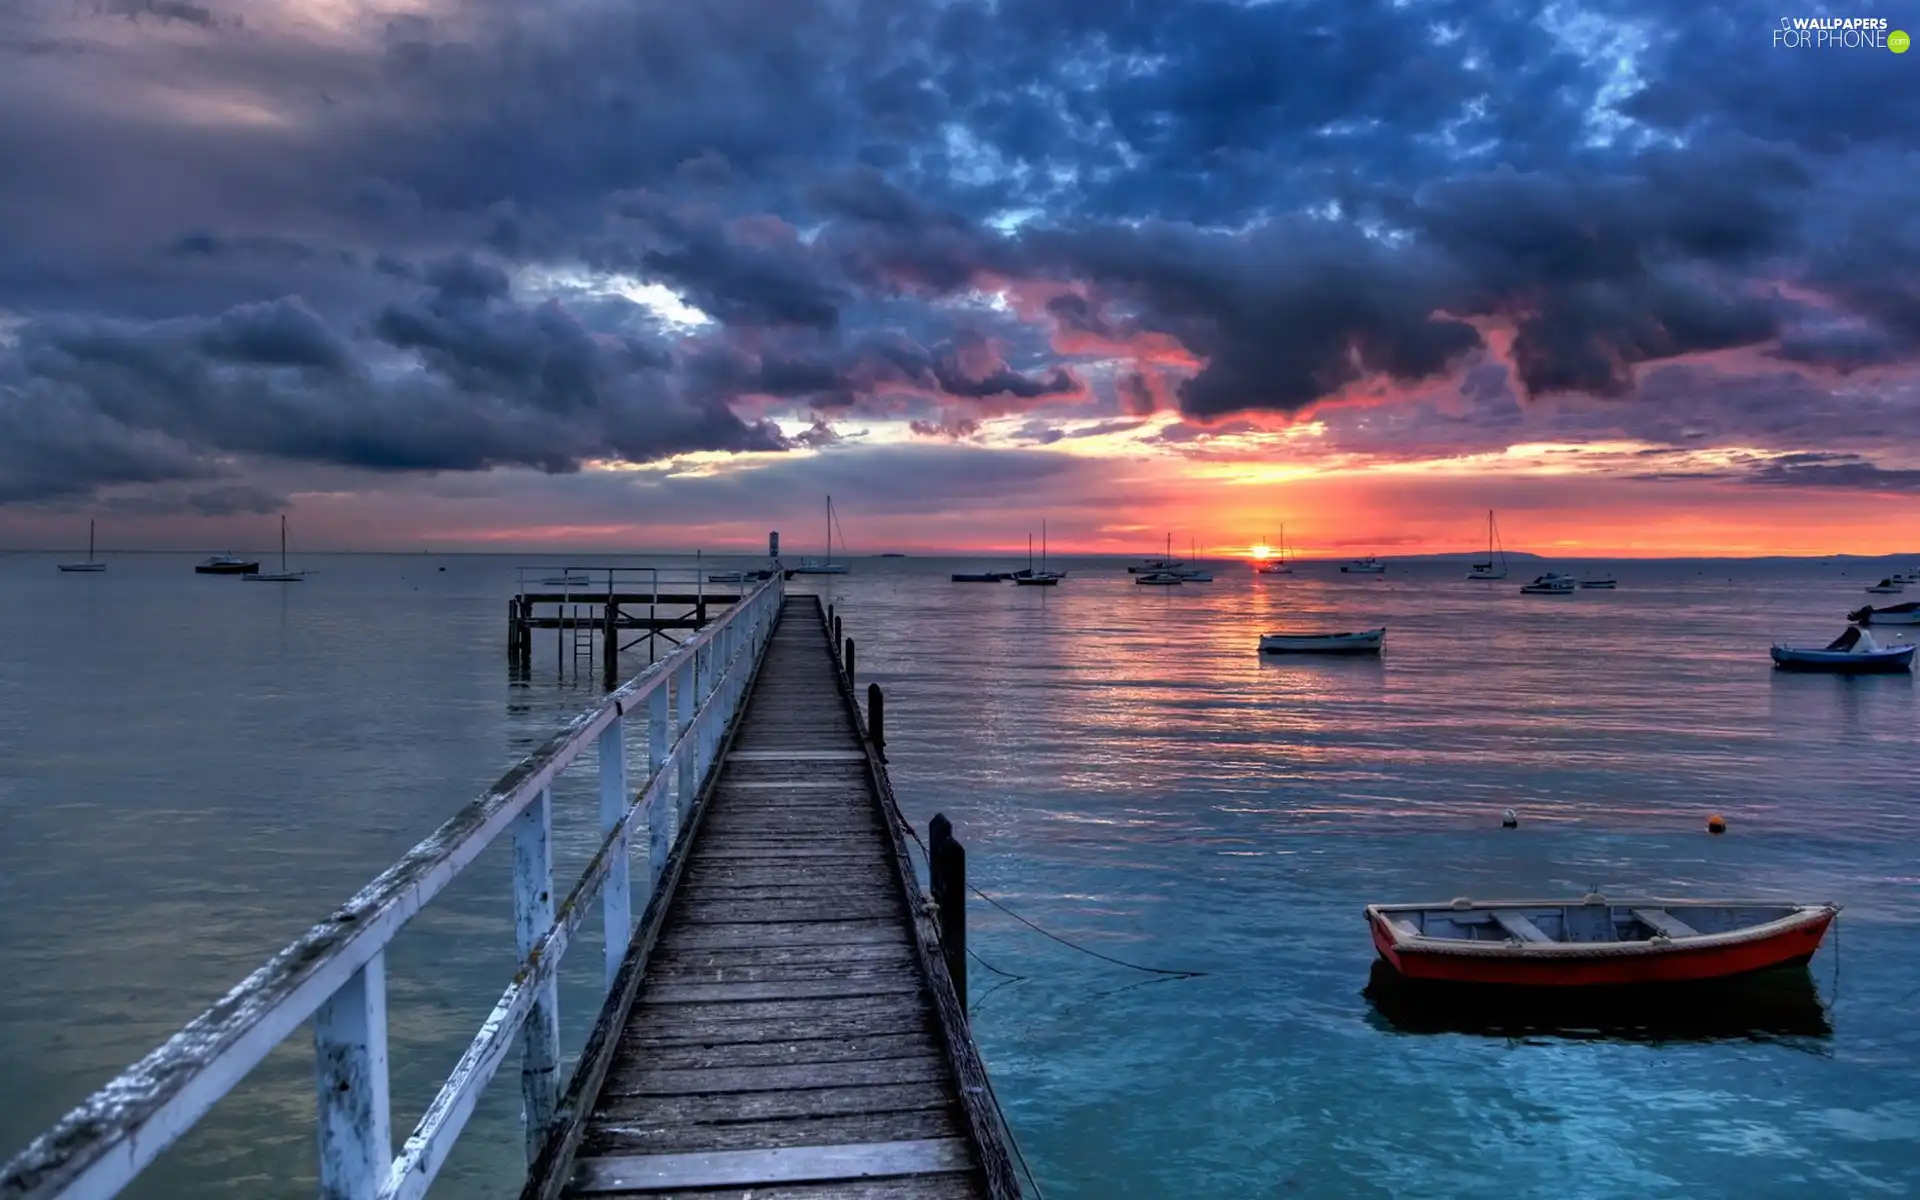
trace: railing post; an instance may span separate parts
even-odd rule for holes
[[[953,836],[951,823],[941,814],[936,814],[929,824],[928,856],[930,884],[938,916],[940,940],[944,958],[963,1013],[967,1007],[966,920],[966,881],[964,848]]]
[[[832,619],[832,626],[833,638],[836,645],[840,644],[843,639],[843,630],[842,621],[840,617],[836,615]]]
[[[884,698],[881,687],[876,683],[870,683],[868,690],[868,739],[884,760],[885,735],[884,730]]]
[[[649,866],[648,887],[649,900],[662,875],[674,839],[675,829],[667,785],[657,789],[647,815],[649,832]],[[648,725],[649,788],[659,781],[669,746],[669,731],[668,689],[664,680],[649,696]]]
[[[711,703],[715,673],[716,637],[709,640],[695,652],[696,757],[695,788],[705,779],[715,739],[712,720]]]
[[[551,788],[544,788],[512,825],[516,944],[520,960],[524,962],[540,938],[553,926],[555,907],[552,892],[551,817]],[[557,1001],[557,973],[550,975],[533,1000],[521,1034],[523,1115],[528,1163],[536,1161],[557,1107],[559,1048]]]
[[[320,1196],[323,1200],[373,1200],[384,1183],[392,1162],[384,958],[384,951],[371,958],[316,1011],[314,1019]]]
[[[602,893],[605,946],[605,980],[610,991],[623,961],[631,935],[630,828],[618,838],[614,847]],[[603,839],[620,822],[626,813],[628,792],[624,745],[624,712],[619,712],[598,738],[599,768],[600,828]]]
[[[854,639],[847,637],[844,644],[844,668],[850,684],[855,681],[856,656]]]
[[[676,798],[676,832],[686,819],[695,793],[697,748],[695,740],[686,736],[695,713],[695,661],[690,655],[675,673],[674,687],[675,715],[674,744],[679,747]]]

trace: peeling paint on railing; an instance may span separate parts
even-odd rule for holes
[[[316,1014],[316,1086],[322,1091],[321,1192],[329,1200],[422,1195],[543,994],[550,1004],[558,962],[612,872],[615,852],[625,861],[633,820],[644,812],[651,827],[647,878],[651,889],[680,821],[662,845],[658,819],[679,810],[706,773],[719,732],[736,714],[744,680],[764,650],[785,589],[776,572],[686,644],[573,720],[333,913],[267,962],[172,1037],[90,1097],[0,1169],[0,1199],[94,1200],[115,1195],[239,1083],[279,1044]],[[603,776],[603,841],[565,901],[554,908],[551,864],[522,878],[540,919],[519,921],[522,960],[512,982],[397,1158],[384,1171],[372,1168],[389,1154],[384,949],[405,924],[538,802],[543,811],[550,785],[587,745],[598,742]],[[649,778],[644,788],[609,826],[607,792],[624,797],[624,717],[647,714]],[[611,902],[602,909],[612,942],[624,947],[633,923]],[[557,1095],[561,1085],[550,1062],[531,1061],[529,1077],[548,1072],[539,1092]],[[682,695],[668,711],[668,681],[687,679]],[[530,1154],[545,1130],[528,1129]]]

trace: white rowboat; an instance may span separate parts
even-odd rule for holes
[[[1263,634],[1259,640],[1259,651],[1264,654],[1304,653],[1309,654],[1378,654],[1382,647],[1386,629],[1382,627],[1368,631],[1309,634]]]

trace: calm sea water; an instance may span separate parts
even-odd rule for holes
[[[1905,1195],[1920,1189],[1920,968],[1912,954],[1920,886],[1920,699],[1914,677],[1779,676],[1766,659],[1772,639],[1825,643],[1892,562],[1610,564],[1621,590],[1545,599],[1516,593],[1529,564],[1503,585],[1466,584],[1457,565],[1395,565],[1383,579],[1342,577],[1328,564],[1264,579],[1223,563],[1214,585],[1136,588],[1117,562],[1077,561],[1058,590],[950,584],[947,573],[992,562],[858,559],[849,577],[794,581],[829,593],[859,640],[862,675],[887,687],[892,769],[909,816],[954,818],[977,885],[1048,930],[1113,957],[1205,975],[1166,981],[1081,955],[978,903],[973,916],[975,1026],[1011,1124],[1049,1197]],[[57,575],[50,556],[0,557],[0,943],[11,976],[0,992],[0,1155],[10,1153],[369,879],[596,693],[558,675],[552,644],[537,640],[532,682],[510,684],[504,650],[504,604],[521,558],[315,556],[307,583],[276,588],[192,575],[190,556],[121,555],[104,575]],[[1532,1029],[1406,1011],[1364,995],[1373,955],[1359,911],[1366,902],[1588,891],[1831,899],[1848,907],[1805,979],[1743,1007],[1637,1031],[1585,1022]],[[514,960],[504,856],[487,857],[411,927],[390,955],[397,1144],[506,982]],[[243,1197],[311,1194],[311,1045],[299,1036],[134,1188],[134,1196]],[[512,1071],[491,1092],[435,1194],[510,1197],[518,1185],[517,1085]],[[1390,629],[1381,661],[1262,662],[1252,650],[1258,632],[1321,624]],[[590,761],[559,790],[562,869],[585,857],[594,807]],[[561,1001],[574,1047],[596,1007],[599,948],[588,938],[571,955]],[[1711,811],[1730,821],[1723,838],[1702,830]]]

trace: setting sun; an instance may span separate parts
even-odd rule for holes
[[[1272,552],[1270,547],[1265,544],[1257,544],[1251,548],[1251,553],[1252,557],[1258,560],[1263,560],[1269,557]]]

